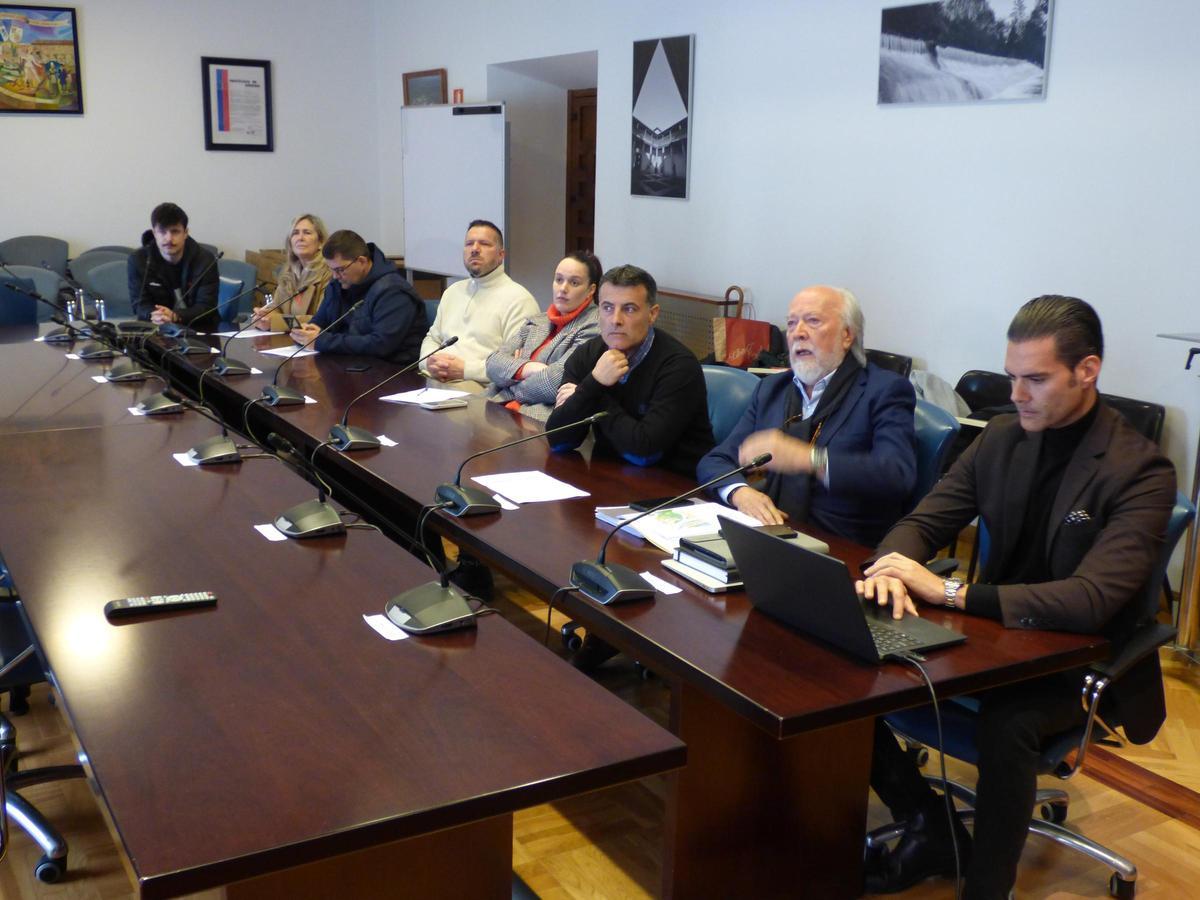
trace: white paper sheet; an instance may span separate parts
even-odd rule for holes
[[[468,396],[468,392],[459,390],[432,388],[423,388],[384,396],[379,399],[390,402],[420,404]]]
[[[127,409],[130,414],[136,416],[145,416],[145,412],[136,407],[129,407]]]
[[[590,496],[589,493],[557,479],[551,477],[540,471],[526,471],[473,477],[473,481],[517,504],[533,502],[542,502]]]
[[[363,613],[363,619],[370,627],[387,640],[394,641],[406,639],[409,635],[393,623],[386,615],[380,614],[367,615]]]
[[[382,446],[387,447],[392,447],[397,446],[397,442],[384,435],[376,435],[377,438]]]
[[[240,333],[232,331],[218,332],[213,334],[214,336],[237,339],[288,334],[283,331],[262,331],[252,328]]]
[[[287,541],[287,536],[277,529],[273,523],[265,523],[254,526],[255,530],[267,539],[274,542],[283,541]]]
[[[639,573],[641,577],[654,587],[659,592],[667,595],[681,593],[682,589],[654,575],[648,571],[644,571]]]
[[[291,347],[280,347],[257,351],[263,354],[281,357],[291,357],[294,353],[296,358],[301,358],[313,355],[317,355],[318,351],[308,348],[302,349],[297,352],[295,346]]]
[[[92,376],[92,380],[97,383],[105,383],[109,380],[105,376],[101,375]]]
[[[189,452],[184,452],[182,453],[176,453],[172,454],[173,458],[182,466],[187,467],[195,467],[199,465],[198,461],[189,456]]]

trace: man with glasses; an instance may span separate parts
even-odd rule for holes
[[[326,290],[320,306],[310,322],[291,330],[291,337],[297,344],[306,344],[314,338],[313,348],[320,352],[373,356],[406,365],[417,359],[422,337],[428,325],[423,302],[409,283],[376,246],[351,230],[339,230],[330,235],[321,249],[334,278]],[[365,301],[354,314],[336,325],[331,325],[359,300]]]

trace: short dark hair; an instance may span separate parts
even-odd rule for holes
[[[1008,342],[1021,342],[1046,337],[1054,337],[1057,358],[1071,370],[1084,358],[1091,355],[1103,358],[1103,337],[1100,319],[1093,307],[1081,299],[1060,295],[1043,295],[1029,301],[1021,307],[1010,324],[1007,334]]]
[[[498,240],[498,244],[500,248],[504,248],[504,239],[503,234],[499,226],[488,220],[480,219],[475,219],[470,222],[466,231],[476,227],[485,227],[491,229],[496,233]]]
[[[603,274],[603,268],[599,259],[589,251],[581,251],[570,252],[566,258],[580,263],[586,267],[588,274],[588,283],[591,285],[599,285]]]
[[[657,287],[654,278],[645,270],[629,264],[614,267],[605,272],[600,281],[600,285],[609,284],[620,287],[642,286],[646,292],[649,307],[657,304]]]
[[[186,229],[188,225],[188,217],[185,211],[176,204],[169,202],[164,202],[156,206],[152,211],[150,219],[152,228],[167,228],[179,225]]]
[[[322,255],[326,260],[337,256],[343,259],[353,260],[364,256],[370,258],[368,243],[356,232],[349,230],[338,230],[331,234],[322,246]]]

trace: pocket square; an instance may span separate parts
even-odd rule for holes
[[[1062,522],[1067,525],[1071,525],[1084,523],[1092,521],[1092,518],[1086,510],[1080,509],[1068,513]]]

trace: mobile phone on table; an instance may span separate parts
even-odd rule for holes
[[[643,512],[654,508],[662,504],[668,504],[662,508],[666,509],[691,505],[691,498],[677,500],[674,502],[669,503],[673,498],[669,496],[664,497],[645,499],[634,501],[629,504],[629,508],[634,511]]]

